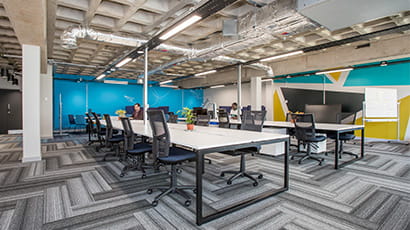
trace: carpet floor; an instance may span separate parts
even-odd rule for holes
[[[21,163],[22,151],[22,137],[18,135],[0,135],[0,229],[252,229],[327,229],[410,229],[410,146],[388,143],[378,143],[366,148],[365,158],[338,170],[333,170],[333,155],[324,156],[326,160],[322,166],[313,161],[307,161],[299,165],[297,159],[290,161],[290,189],[286,192],[200,226],[195,225],[195,201],[188,207],[184,206],[184,199],[177,195],[165,196],[155,208],[150,205],[157,192],[147,195],[146,190],[153,185],[168,185],[169,179],[164,169],[158,173],[149,170],[147,178],[141,180],[141,172],[133,171],[122,177],[118,176],[124,164],[112,157],[102,162],[103,152],[96,152],[94,147],[87,145],[87,135],[72,135],[42,141],[43,161],[32,163]],[[244,178],[237,179],[230,185],[226,185],[227,178],[220,177],[220,171],[237,169],[239,165],[239,158],[217,153],[213,153],[206,156],[212,160],[212,164],[206,164],[206,172],[204,176],[204,207],[205,213],[213,212],[282,185],[283,177],[283,157],[247,156],[247,170],[262,172],[264,176],[257,187],[253,187],[251,181]],[[182,173],[177,176],[180,184],[195,184],[195,171],[194,162],[182,165]],[[345,143],[345,150],[357,153],[361,150],[359,145]],[[344,155],[342,161],[349,160],[352,156]],[[189,195],[194,199],[195,193],[188,191]],[[334,143],[328,143],[328,149],[332,148]]]

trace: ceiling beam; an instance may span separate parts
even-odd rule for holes
[[[47,7],[46,0],[4,0],[3,3],[4,6],[10,21],[16,34],[18,40],[20,44],[24,44],[40,46],[41,52],[41,73],[47,73],[47,30],[46,32],[47,21],[46,17],[47,13]]]

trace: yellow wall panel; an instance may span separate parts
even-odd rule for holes
[[[285,113],[280,99],[277,90],[275,90],[274,95],[273,103],[274,113],[274,121],[285,121],[286,119]]]

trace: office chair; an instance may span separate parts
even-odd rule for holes
[[[188,207],[191,203],[191,197],[183,190],[190,189],[194,190],[196,186],[187,185],[179,186],[177,182],[177,165],[186,161],[193,160],[196,158],[196,154],[194,152],[180,148],[174,147],[170,147],[170,135],[163,111],[157,111],[149,111],[147,112],[152,131],[153,139],[153,152],[156,157],[158,162],[162,164],[171,165],[170,183],[169,186],[153,187],[148,189],[146,193],[151,194],[155,188],[163,192],[157,195],[152,203],[153,206],[156,206],[161,198],[171,193],[176,193],[180,195],[186,199],[185,204]]]
[[[69,126],[70,124],[69,129],[72,129],[74,126],[74,132],[76,129],[76,124],[75,120],[74,115],[70,114],[68,114]]]
[[[121,117],[121,122],[123,126],[124,134],[124,153],[125,151],[124,159],[124,163],[126,164],[123,168],[120,174],[120,178],[127,174],[128,171],[133,170],[142,170],[142,178],[146,177],[145,169],[148,168],[145,164],[145,153],[148,153],[152,151],[152,147],[150,144],[141,142],[135,144],[135,135],[132,129],[131,123],[128,117]]]
[[[196,118],[196,125],[201,126],[209,126],[210,119],[210,115],[197,115]],[[212,160],[208,158],[204,158],[204,160],[208,162],[210,164],[212,164]]]
[[[246,171],[245,160],[246,154],[253,154],[259,151],[259,147],[248,147],[250,148],[245,148],[232,151],[226,151],[221,153],[227,154],[232,156],[236,156],[240,155],[240,171],[234,171],[230,170],[221,172],[220,176],[224,177],[225,174],[234,174],[228,179],[227,183],[228,185],[232,184],[232,181],[240,177],[246,177],[253,181],[253,187],[258,185],[258,180],[251,175],[257,174],[258,179],[262,179],[263,177],[262,173]],[[264,119],[265,121],[266,111],[247,111],[249,110],[243,112],[243,117],[241,127],[242,130],[261,132],[263,127]]]
[[[106,129],[103,129],[100,122],[99,117],[95,112],[92,112],[92,114],[94,117],[95,118],[96,130],[95,134],[96,134],[98,141],[100,145],[98,146],[96,146],[96,151],[99,152],[99,150],[105,146],[104,143],[105,141]]]
[[[210,115],[197,115],[196,118],[196,122],[195,124],[199,126],[209,126],[210,118],[211,118]]]
[[[115,155],[116,157],[120,157],[120,143],[124,141],[124,136],[122,135],[114,135],[114,129],[112,125],[111,119],[109,114],[105,114],[103,115],[106,122],[106,128],[105,143],[105,147],[112,147],[110,148],[114,149],[114,153],[110,152],[106,153],[103,158],[103,161],[105,161],[107,156],[111,155]],[[120,161],[122,160],[121,158]]]
[[[178,121],[178,115],[170,114],[169,113],[168,123],[177,123]]]
[[[219,127],[222,128],[230,128],[229,118],[229,114],[227,112],[223,111],[219,111],[218,114]]]
[[[292,117],[294,117],[295,133],[296,138],[302,143],[302,144],[307,145],[307,150],[305,155],[303,155],[301,159],[299,159],[298,163],[301,164],[304,160],[308,159],[312,159],[318,161],[320,166],[325,159],[314,156],[311,155],[311,147],[312,143],[315,143],[320,142],[325,140],[327,138],[324,136],[316,135],[315,128],[314,114],[292,114]],[[291,156],[291,159],[294,159],[295,154]]]
[[[293,128],[289,128],[288,127],[287,132],[290,137],[290,138],[295,137],[295,129]],[[290,122],[295,119],[295,116],[292,116],[292,113],[287,113],[286,116],[286,121]],[[290,143],[290,146],[296,147],[299,151],[299,140],[297,145],[293,144]]]
[[[93,139],[96,135],[97,130],[94,126],[94,123],[92,118],[90,114],[91,113],[85,113],[87,117],[87,126],[88,140],[89,138],[88,145],[94,144],[92,143],[97,142],[98,142],[98,139]]]
[[[355,139],[356,135],[355,137],[353,130],[352,132],[342,133],[339,136],[339,147],[340,145],[339,153],[339,158],[342,158],[342,154],[345,154],[353,156],[356,158],[360,157],[357,154],[343,150],[343,144],[347,141]],[[339,124],[350,124],[354,125],[355,124],[356,116],[356,112],[355,112],[342,121],[342,114],[338,114],[337,116],[337,120]],[[334,133],[329,133],[327,134],[328,138],[330,138],[336,141],[336,134]]]
[[[85,119],[84,115],[75,115],[75,120],[76,126],[79,126],[81,128],[86,128],[87,124],[87,123]]]

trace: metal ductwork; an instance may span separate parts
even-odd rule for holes
[[[171,67],[174,65],[193,60],[198,61],[216,60],[226,62],[233,64],[246,62],[244,60],[227,57],[226,55],[267,43],[284,34],[290,35],[314,29],[318,26],[296,11],[296,0],[278,0],[259,8],[255,8],[255,10],[245,15],[238,19],[238,38],[221,38],[225,41],[216,41],[215,44],[203,49],[190,49],[164,44],[159,45],[155,50],[166,50],[172,53],[184,55],[184,57],[170,62],[150,71],[149,75],[162,72],[163,70]],[[80,38],[135,47],[139,46],[147,42],[147,40],[132,38],[97,32],[89,28],[79,27],[70,27],[65,30],[61,36],[64,48],[73,49],[77,48],[77,39]],[[268,76],[273,76],[273,72],[271,67],[260,63],[254,63],[249,66],[266,71]]]

